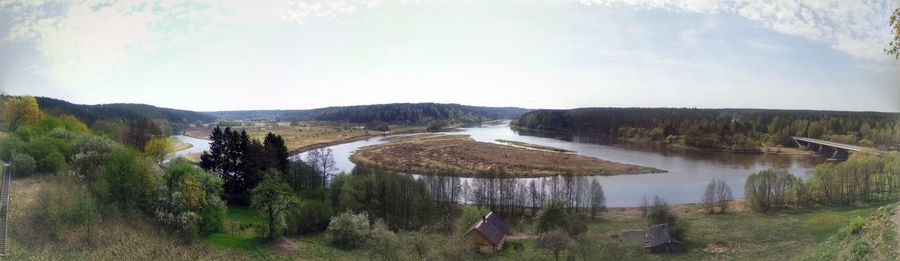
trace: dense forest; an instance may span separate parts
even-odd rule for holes
[[[538,110],[527,113],[512,122],[514,128],[571,136],[625,139],[666,144],[682,144],[694,147],[724,151],[747,152],[759,152],[762,145],[796,146],[790,136],[801,136],[872,147],[892,148],[900,144],[900,113],[791,110],[731,109],[651,108],[581,108],[570,110]]]
[[[75,104],[62,100],[45,97],[35,97],[42,111],[56,115],[72,115],[89,126],[93,126],[94,124],[105,125],[126,122],[130,120],[141,119],[145,119],[151,121],[160,128],[163,133],[169,133],[178,132],[190,124],[201,122],[209,122],[215,119],[212,115],[198,112],[165,108],[144,104],[126,104],[122,103],[112,104],[85,105]]]
[[[426,124],[432,121],[441,120],[462,123],[478,122],[487,120],[502,119],[513,119],[527,112],[527,109],[510,107],[483,107],[454,104],[424,103],[397,103],[391,104],[366,105],[322,108],[309,110],[269,110],[209,112],[220,119],[240,120],[267,119],[281,121],[298,121],[309,120],[358,123],[383,122],[394,124]]]

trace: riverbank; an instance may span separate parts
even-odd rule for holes
[[[536,177],[561,175],[602,176],[629,174],[661,173],[666,171],[652,168],[609,161],[578,155],[522,148],[478,141],[465,137],[444,136],[447,138],[431,137],[425,140],[399,141],[378,145],[363,147],[351,156],[351,161],[355,164],[368,167],[407,173],[462,176],[467,177]]]
[[[557,148],[553,147],[534,144],[518,141],[509,140],[501,139],[495,139],[495,141],[506,144],[514,146],[526,148],[546,151],[566,153],[574,153],[574,151]]]

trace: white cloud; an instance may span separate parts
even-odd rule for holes
[[[583,4],[613,7],[624,7],[644,9],[661,9],[679,12],[710,13],[733,13],[757,22],[768,28],[784,34],[798,36],[829,44],[834,49],[864,61],[885,64],[892,63],[891,58],[883,54],[882,50],[889,41],[891,36],[887,21],[891,11],[898,6],[897,2],[889,0],[854,1],[842,0],[826,0],[808,1],[786,0],[760,0],[756,1],[744,0],[719,1],[697,0],[576,0]]]

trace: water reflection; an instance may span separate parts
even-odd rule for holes
[[[658,195],[673,204],[692,203],[699,202],[705,187],[712,177],[722,179],[732,188],[737,198],[742,198],[744,181],[750,173],[770,168],[782,168],[800,177],[807,177],[817,163],[824,162],[824,159],[815,156],[797,155],[786,156],[726,153],[665,148],[615,143],[587,137],[574,137],[566,139],[528,135],[533,133],[517,132],[509,128],[507,121],[497,124],[486,124],[479,126],[459,129],[445,134],[467,134],[477,141],[497,143],[495,139],[507,139],[571,150],[582,155],[596,157],[602,159],[663,169],[669,172],[662,174],[650,174],[586,177],[599,180],[605,191],[608,207],[637,206],[645,194],[649,197]],[[332,146],[339,171],[349,172],[356,166],[349,160],[349,156],[360,147],[384,143],[383,138],[376,137],[370,139]],[[462,178],[461,182],[472,184],[478,179]],[[305,159],[305,153],[293,156],[293,159]],[[534,178],[516,178],[517,181],[528,182]]]

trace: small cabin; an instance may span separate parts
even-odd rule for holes
[[[492,212],[490,212],[471,227],[464,235],[465,237],[470,238],[479,252],[486,253],[496,253],[501,250],[505,242],[508,229],[504,221],[497,215]]]
[[[638,230],[634,229],[621,231],[620,237],[625,240],[641,244],[644,248],[648,249],[652,252],[678,252],[684,250],[684,246],[683,243],[675,239],[671,234],[667,224],[657,224],[652,226],[647,230]]]

